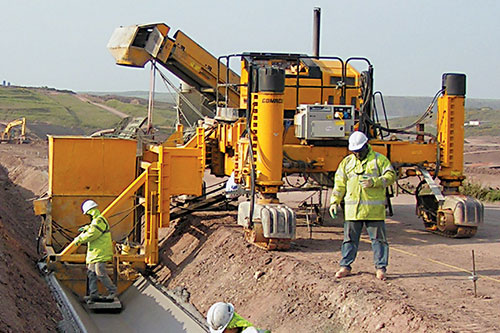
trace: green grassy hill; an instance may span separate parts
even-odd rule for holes
[[[82,93],[91,95],[100,96],[115,96],[132,97],[148,100],[149,96],[149,91],[134,91],[112,92],[94,92],[90,91],[88,92],[82,92]],[[170,103],[175,103],[176,99],[176,94],[172,93],[164,92],[155,92],[154,96],[156,101]]]
[[[388,118],[404,117],[422,114],[427,108],[432,101],[432,97],[421,97],[399,96],[385,96],[384,101],[386,108]],[[470,98],[466,97],[465,105],[467,109],[473,110],[474,109],[479,109],[490,108],[494,110],[500,110],[500,99],[484,99]],[[381,116],[383,114],[382,110],[383,110],[380,100],[380,96],[377,95],[376,100],[376,105]]]
[[[28,129],[31,124],[46,124],[68,129],[68,133],[75,133],[74,129],[87,134],[103,129],[112,128],[120,122],[121,118],[92,103],[80,100],[74,92],[57,90],[48,88],[37,88],[11,87],[0,87],[0,121],[7,122],[22,117],[26,117]],[[93,96],[85,96],[92,101],[112,107],[130,116],[147,116],[147,102],[137,98],[130,99],[110,96],[103,97]],[[171,104],[158,102],[155,106],[154,121],[155,126],[165,128],[172,127],[175,121],[175,112]]]
[[[4,87],[0,85],[0,121],[7,122],[22,117],[26,117],[28,126],[36,124],[48,124],[58,128],[54,134],[65,134],[65,130],[69,134],[91,133],[98,130],[112,128],[120,122],[121,118],[92,103],[97,103],[111,107],[130,116],[147,116],[147,100],[138,96],[145,96],[146,92],[111,93],[95,95],[83,95],[92,102],[86,102],[78,98],[77,94],[71,91],[48,88]],[[466,103],[466,121],[475,120],[480,121],[480,126],[466,126],[466,136],[489,135],[495,136],[500,135],[500,104],[498,100],[480,100],[468,99]],[[400,127],[410,124],[417,119],[416,115],[424,113],[431,98],[415,97],[390,97],[386,98],[390,127]],[[173,103],[157,100],[155,104],[153,120],[154,126],[167,132],[171,131],[175,122],[175,109]],[[436,132],[434,111],[433,117],[425,121],[427,131],[432,133]],[[393,117],[397,114],[402,115],[412,115],[403,117]],[[378,105],[380,116],[382,108]]]
[[[127,97],[115,95],[106,95],[102,96],[90,96],[92,101],[106,105],[134,117],[147,116],[148,105],[148,101],[145,99],[134,97]],[[165,102],[155,100],[154,106],[153,121],[154,125],[159,128],[173,128],[176,118],[175,105]]]

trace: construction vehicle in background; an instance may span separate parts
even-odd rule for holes
[[[479,201],[459,194],[458,190],[465,178],[463,174],[463,159],[465,75],[449,73],[442,75],[442,87],[434,98],[438,100],[437,135],[425,132],[421,121],[433,111],[431,106],[419,121],[405,128],[394,129],[383,125],[375,108],[373,65],[365,57],[346,58],[319,56],[319,25],[315,28],[317,39],[314,55],[282,53],[239,53],[216,58],[179,30],[171,38],[166,24],[150,24],[117,28],[107,45],[118,64],[142,68],[150,61],[154,70],[160,65],[197,90],[206,100],[205,106],[212,109],[215,117],[206,117],[198,122],[193,135],[187,136],[181,123],[167,141],[160,143],[148,143],[138,140],[117,138],[49,137],[49,193],[35,202],[35,212],[44,218],[40,234],[40,246],[46,255],[45,262],[63,283],[80,296],[85,296],[84,251],[71,242],[78,228],[85,222],[78,206],[87,198],[92,198],[102,207],[108,207],[101,213],[109,220],[116,251],[112,270],[120,292],[127,288],[141,271],[158,263],[158,229],[169,226],[172,198],[181,195],[202,196],[204,168],[219,177],[229,176],[248,198],[238,206],[238,224],[243,226],[247,241],[268,250],[287,249],[295,235],[296,221],[295,212],[278,199],[284,177],[297,174],[321,186],[332,187],[335,171],[340,161],[348,154],[347,139],[353,131],[359,130],[367,135],[374,150],[389,157],[400,178],[418,177],[420,181],[414,193],[417,198],[417,212],[428,230],[449,237],[472,237],[483,220],[483,206]],[[412,136],[411,140],[397,139],[397,134]],[[319,12],[315,12],[315,20],[319,23]],[[240,70],[232,70],[236,61]]]
[[[1,135],[0,143],[1,142],[8,142],[25,143],[26,141],[26,119],[23,117],[12,121],[8,123],[7,124]],[[20,127],[19,134],[17,135],[13,135],[13,133],[17,127]]]

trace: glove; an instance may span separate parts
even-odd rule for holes
[[[329,209],[330,217],[331,215],[332,219],[335,219],[337,217],[337,204],[334,203],[333,205],[332,203]]]
[[[362,187],[365,188],[373,187],[374,183],[374,182],[373,178],[365,176],[363,176],[359,182]]]
[[[82,232],[87,231],[87,230],[89,226],[88,225],[84,225],[84,226],[79,228],[78,231]]]

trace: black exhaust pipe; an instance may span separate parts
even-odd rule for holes
[[[313,11],[313,56],[315,57],[319,57],[320,47],[320,26],[321,8],[317,7],[315,7]]]

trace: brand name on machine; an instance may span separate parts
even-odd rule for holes
[[[281,98],[263,98],[262,101],[262,103],[283,103],[283,99]]]

